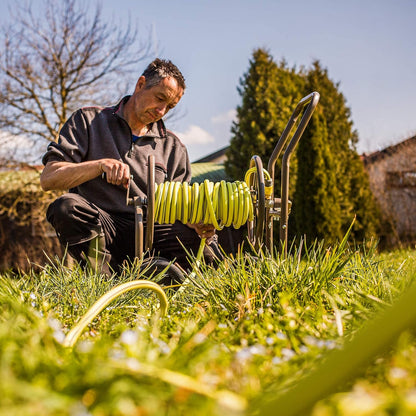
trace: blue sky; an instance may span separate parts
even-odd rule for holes
[[[338,82],[352,112],[352,119],[360,137],[359,152],[378,150],[416,134],[416,37],[413,32],[416,18],[416,0],[350,0],[341,2],[336,0],[252,0],[177,0],[173,1],[101,0],[104,16],[117,22],[125,22],[128,16],[137,21],[143,38],[151,30],[158,42],[157,54],[176,63],[186,77],[188,89],[178,107],[182,116],[168,124],[187,145],[191,161],[228,145],[230,138],[230,126],[240,99],[237,90],[239,78],[246,72],[253,50],[258,47],[266,47],[277,62],[284,57],[290,65],[309,66],[316,58],[328,69],[331,80]],[[7,18],[7,0],[0,0],[1,21]],[[144,68],[138,68],[138,76]]]

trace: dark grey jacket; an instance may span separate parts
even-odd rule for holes
[[[153,154],[155,158],[156,171],[155,175],[156,183],[161,183],[165,181],[191,181],[191,169],[188,154],[186,148],[174,134],[166,129],[162,120],[153,123],[151,131],[144,137],[133,143],[131,130],[126,120],[122,117],[123,107],[129,98],[127,95],[117,106],[107,108],[91,107],[80,109],[73,114],[61,129],[58,142],[50,144],[42,160],[43,164],[52,161],[64,161],[76,163],[104,158],[112,158],[122,161],[130,166],[130,170],[135,186],[131,187],[130,196],[145,196],[147,188],[147,163],[148,155]],[[78,193],[107,212],[122,213],[133,213],[133,207],[126,205],[126,189],[108,183],[100,177],[82,184],[69,191]]]

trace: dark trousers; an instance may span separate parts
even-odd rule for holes
[[[53,202],[47,209],[47,219],[55,229],[61,244],[68,248],[68,252],[78,261],[82,262],[87,257],[91,242],[98,237],[105,244],[99,248],[105,253],[111,268],[116,271],[124,260],[133,260],[135,253],[135,225],[134,214],[121,214],[107,213],[81,196],[73,193],[67,193]],[[174,260],[184,269],[190,269],[190,265],[187,259],[187,254],[183,247],[195,256],[197,254],[201,239],[194,230],[178,221],[171,225],[165,225],[155,224],[153,251],[151,255],[163,257],[170,261]],[[204,248],[204,259],[209,264],[213,264],[215,259],[222,258],[215,239]]]

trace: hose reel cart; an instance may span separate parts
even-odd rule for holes
[[[273,252],[273,224],[275,219],[280,219],[280,230],[279,237],[281,251],[287,256],[288,220],[291,204],[288,197],[289,191],[289,168],[290,158],[305,130],[319,101],[320,96],[318,92],[313,92],[300,101],[293,112],[269,159],[266,172],[259,156],[255,155],[251,158],[249,169],[244,182],[225,183],[225,181],[213,184],[205,180],[203,184],[190,185],[173,182],[155,185],[155,165],[154,156],[149,156],[148,162],[147,191],[147,198],[130,197],[128,190],[126,204],[134,206],[135,218],[135,255],[140,258],[144,251],[152,250],[155,221],[162,223],[172,223],[179,220],[186,224],[187,222],[196,223],[201,222],[213,224],[217,229],[233,224],[237,228],[247,222],[249,242],[258,250],[262,246],[266,247],[271,256]],[[288,140],[289,142],[282,157],[281,177],[281,198],[274,197],[275,164]],[[144,234],[143,208],[145,208],[147,223],[145,237]],[[289,137],[301,114],[301,119],[294,133],[289,141]]]

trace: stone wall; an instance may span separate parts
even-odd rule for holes
[[[370,155],[364,156],[364,162],[369,175],[371,189],[375,196],[379,204],[382,211],[384,226],[387,233],[386,237],[388,246],[394,246],[402,244],[416,243],[416,136],[405,141]]]

